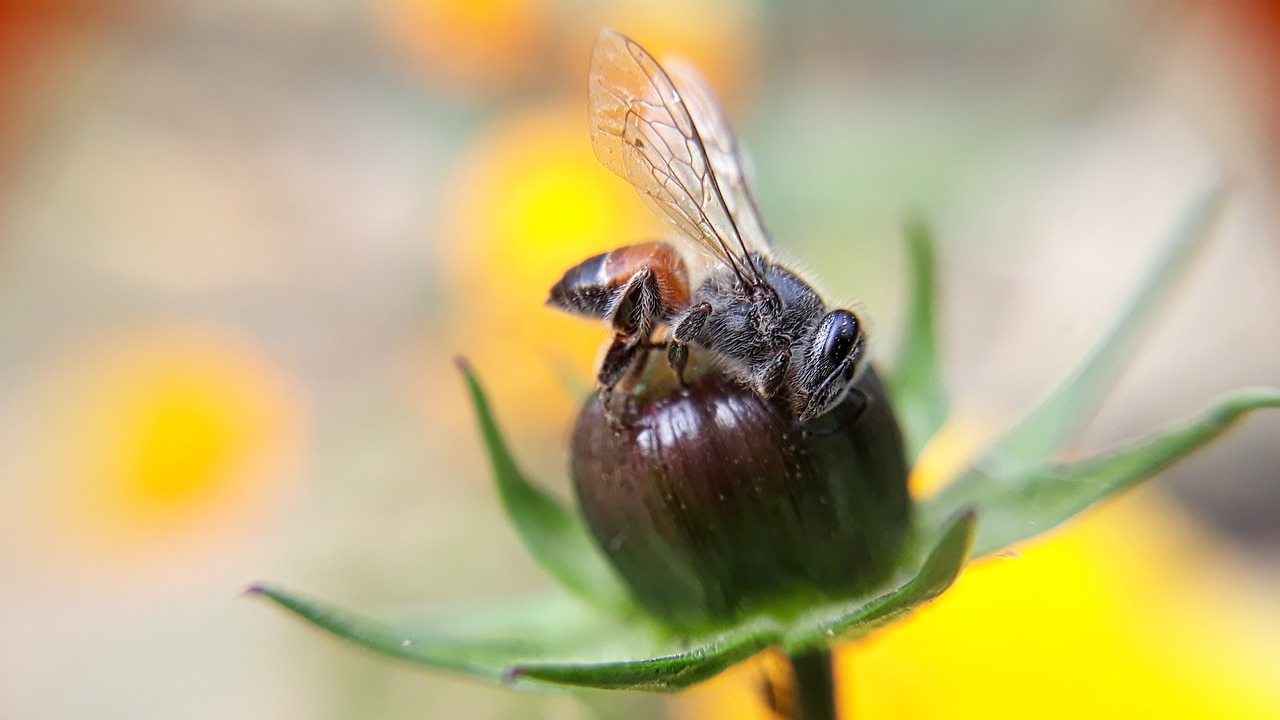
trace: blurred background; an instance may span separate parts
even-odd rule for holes
[[[613,25],[660,55],[678,51],[704,68],[755,158],[761,208],[786,256],[814,269],[828,297],[861,307],[883,358],[893,355],[904,298],[900,226],[912,212],[931,219],[941,242],[945,352],[956,412],[917,483],[935,482],[1055,384],[1099,335],[1183,211],[1208,188],[1227,183],[1234,197],[1217,233],[1127,376],[1079,441],[1080,451],[1100,450],[1190,414],[1238,385],[1280,385],[1280,14],[1268,4],[1145,0],[796,3],[715,0],[226,0],[0,0],[0,686],[0,718],[418,718],[765,717],[753,701],[760,670],[748,666],[678,699],[511,692],[391,663],[338,643],[238,593],[265,577],[359,609],[447,605],[546,585],[501,518],[452,357],[474,362],[520,455],[535,476],[564,493],[564,438],[602,336],[600,328],[542,308],[547,287],[581,257],[663,232],[629,188],[594,162],[586,133],[585,68],[595,32]],[[843,706],[860,717],[1280,717],[1280,416],[1262,413],[1157,482],[1006,558],[975,566],[948,597],[842,657]]]

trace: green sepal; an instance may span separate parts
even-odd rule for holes
[[[677,653],[680,647],[664,630],[642,616],[623,618],[595,607],[558,589],[530,595],[474,604],[463,609],[438,611],[433,614],[388,612],[378,617],[364,615],[270,584],[257,584],[249,589],[249,594],[262,596],[309,623],[364,648],[433,669],[449,671],[491,682],[512,682],[520,673],[515,669],[539,663],[599,663],[617,657],[649,657]]]
[[[974,556],[987,555],[1049,530],[1093,504],[1155,475],[1214,440],[1245,414],[1258,409],[1280,407],[1280,390],[1253,390],[1228,396],[1191,420],[1102,455],[1076,462],[1040,466],[1015,477],[995,476],[975,467],[932,498],[920,504],[921,518],[926,525],[963,507],[976,507],[983,520],[975,543]]]
[[[922,220],[914,219],[908,224],[905,234],[909,260],[911,285],[905,332],[887,384],[906,441],[908,458],[913,461],[942,425],[948,413],[949,402],[941,372],[937,344],[936,317],[936,285],[933,232]]]
[[[493,472],[502,505],[530,555],[554,578],[572,593],[595,605],[625,613],[634,606],[634,601],[596,545],[579,516],[548,493],[529,481],[519,468],[498,427],[482,387],[467,363],[459,359],[458,366],[464,376]]]
[[[258,584],[248,591],[266,598],[309,623],[366,649],[431,668],[457,673],[493,683],[513,683],[607,689],[678,690],[701,681],[762,650],[778,637],[778,629],[765,620],[692,638],[675,635],[639,615],[624,619],[587,605],[562,592],[510,599],[500,604],[442,613],[428,618],[402,617],[392,621],[361,615],[273,585]]]
[[[1107,392],[1136,353],[1145,332],[1178,281],[1209,237],[1225,203],[1225,193],[1215,189],[1204,196],[1189,209],[1171,235],[1159,259],[1151,269],[1112,328],[1072,373],[1039,405],[991,446],[976,464],[990,474],[1007,477],[1019,476],[1036,467],[1066,442],[1096,410]]]
[[[368,618],[316,599],[267,584],[257,584],[248,589],[247,593],[264,597],[315,626],[370,650],[438,669],[494,680],[500,680],[504,665],[485,661],[485,656],[495,651],[495,644],[473,641],[464,647],[448,637],[425,636],[421,633],[400,628],[390,623]]]

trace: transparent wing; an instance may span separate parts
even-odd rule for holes
[[[666,68],[679,90],[704,146],[711,167],[736,228],[749,251],[769,257],[772,253],[772,244],[760,216],[759,211],[750,187],[751,176],[746,154],[730,127],[719,104],[705,79],[692,63],[681,59],[666,59]]]
[[[592,55],[589,86],[589,102],[592,145],[598,159],[611,171],[629,181],[654,212],[670,222],[683,236],[730,266],[744,284],[763,284],[759,271],[747,256],[747,245],[736,224],[717,179],[716,172],[686,102],[669,76],[649,53],[624,35],[605,29],[599,36]]]

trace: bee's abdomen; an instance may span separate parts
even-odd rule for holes
[[[653,273],[658,283],[663,320],[668,319],[677,311],[687,306],[689,301],[688,275],[684,262],[673,247],[663,242],[651,242],[628,246],[590,257],[569,269],[551,289],[547,304],[571,313],[601,318],[605,317],[616,294],[638,270],[648,267]]]
[[[570,268],[558,282],[551,288],[547,304],[571,313],[597,317],[604,317],[611,297],[616,289],[616,284],[611,284],[603,273],[608,256],[612,253],[603,253],[591,257]]]

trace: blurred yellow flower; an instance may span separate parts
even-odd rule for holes
[[[1280,693],[1274,649],[1280,641],[1280,610],[1273,606],[1253,615],[1248,606],[1262,603],[1231,569],[1230,555],[1172,505],[1160,502],[1157,493],[1145,493],[1106,507],[1048,541],[1021,549],[1021,558],[981,562],[962,577],[950,594],[900,627],[847,651],[850,660],[841,671],[842,682],[856,689],[845,709],[859,717],[906,717],[1173,718],[1280,718]]]
[[[530,76],[546,49],[546,32],[550,22],[546,0],[378,0],[375,5],[379,23],[395,48],[430,79],[463,94],[473,94],[506,87]]]
[[[547,420],[550,413],[568,414],[573,403],[561,379],[566,370],[585,380],[591,376],[591,357],[606,337],[599,323],[570,317],[543,307],[549,288],[571,266],[595,253],[660,236],[665,231],[625,182],[605,170],[594,158],[587,135],[585,109],[578,104],[531,109],[509,116],[476,144],[460,169],[449,211],[445,262],[456,285],[453,291],[458,303],[455,345],[480,364],[495,396],[503,397],[503,412],[517,418]]]
[[[303,431],[303,413],[299,398],[284,375],[256,350],[234,339],[209,331],[162,330],[135,336],[119,337],[85,348],[46,378],[36,398],[41,410],[34,442],[34,471],[45,480],[38,484],[40,513],[35,519],[52,546],[92,562],[120,559],[151,558],[241,526],[271,505],[296,473]]]

